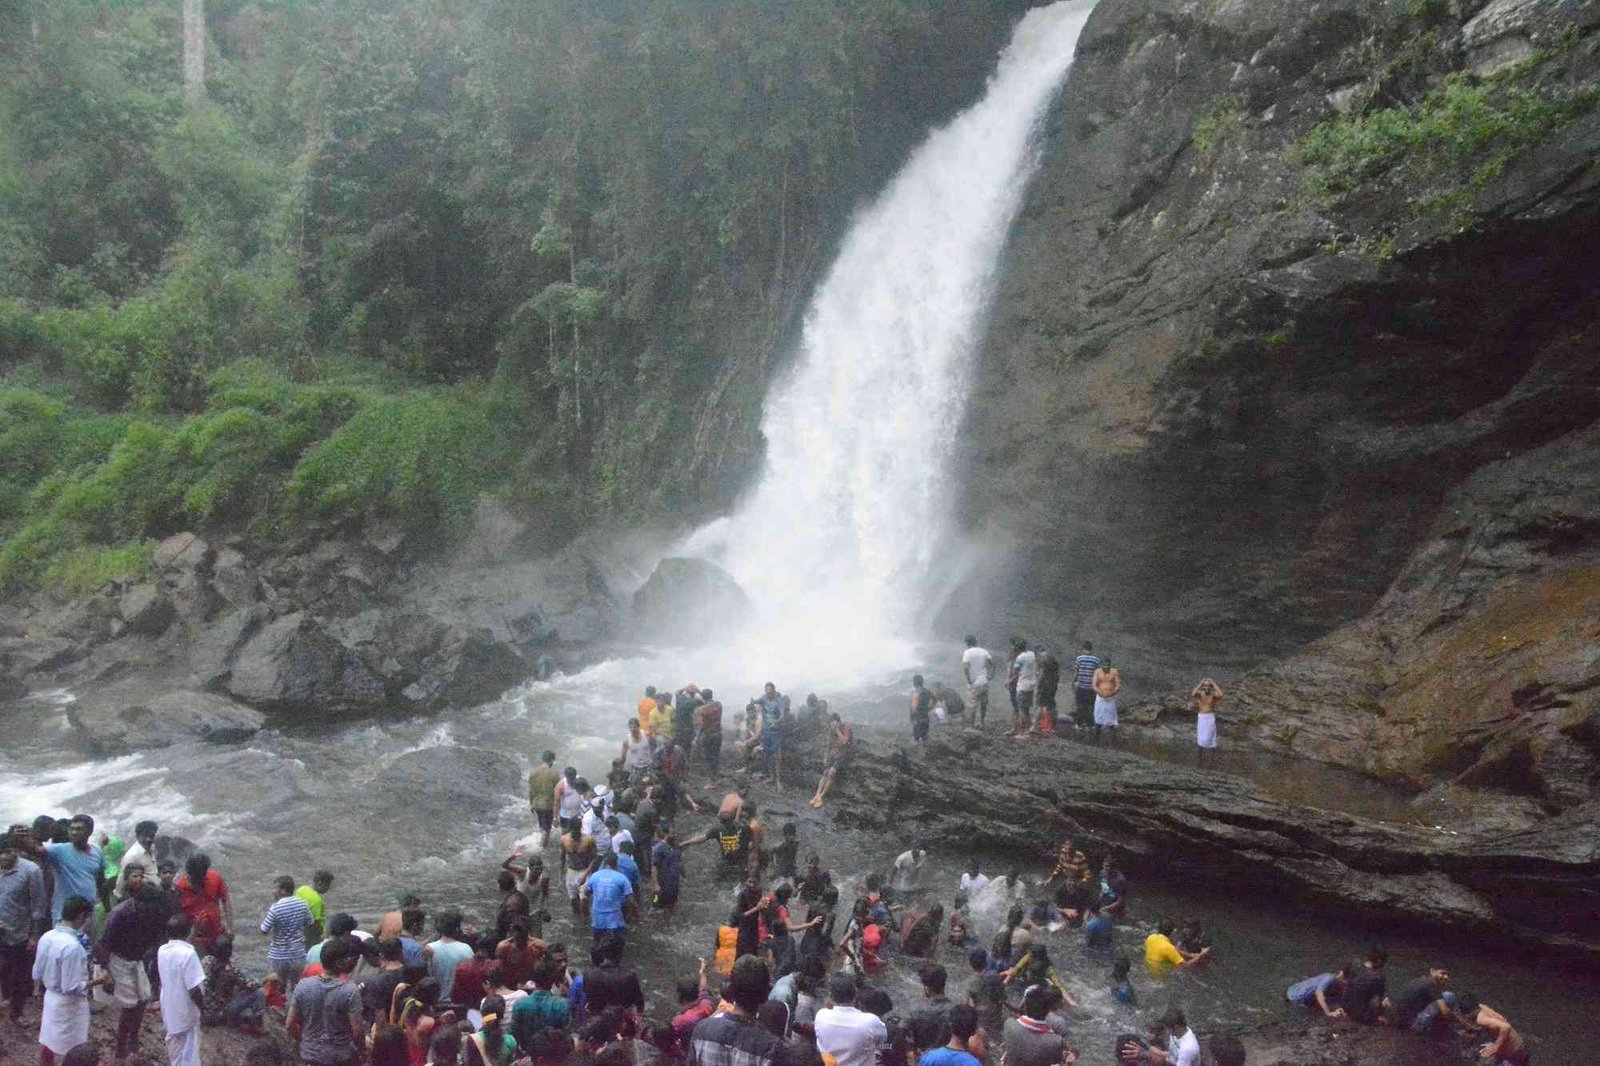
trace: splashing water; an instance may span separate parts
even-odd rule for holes
[[[981,100],[927,139],[879,198],[859,217],[808,310],[796,367],[771,393],[765,410],[766,467],[760,483],[736,515],[700,530],[683,550],[716,557],[755,598],[759,614],[749,642],[791,674],[854,672],[858,678],[906,661],[929,578],[938,564],[947,513],[960,504],[945,475],[972,382],[971,360],[1001,252],[1037,160],[1032,136],[1063,79],[1093,2],[1069,0],[1030,12],[1022,19]]]

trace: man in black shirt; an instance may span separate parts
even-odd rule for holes
[[[1364,964],[1352,967],[1342,1003],[1347,1014],[1352,1020],[1366,1024],[1375,1024],[1390,1005],[1386,995],[1386,982],[1383,971],[1387,959],[1386,952],[1375,948],[1370,953]]]
[[[1448,972],[1442,968],[1433,967],[1425,974],[1408,984],[1394,1000],[1394,1022],[1397,1027],[1414,1027],[1419,1018],[1431,1006],[1437,1005],[1438,1009],[1429,1018],[1430,1022],[1440,1016],[1449,1014],[1449,1003],[1444,999],[1450,980]]]
[[[610,1006],[639,1014],[645,1010],[645,1002],[638,974],[621,966],[623,943],[619,940],[606,940],[597,944],[591,952],[592,967],[584,974],[584,994],[585,1010],[591,1017],[597,1016]]]

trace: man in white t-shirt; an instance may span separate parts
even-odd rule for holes
[[[966,895],[968,899],[972,899],[988,885],[990,880],[988,876],[981,873],[979,859],[974,857],[969,860],[968,870],[961,875],[958,888],[959,892]]]
[[[1133,1043],[1121,1051],[1121,1061],[1125,1063],[1147,1063],[1151,1066],[1200,1066],[1201,1049],[1198,1039],[1187,1024],[1184,1012],[1176,1007],[1171,1007],[1162,1016],[1160,1022],[1167,1035],[1167,1048],[1162,1050],[1153,1039],[1148,1052]]]
[[[920,886],[921,872],[927,861],[927,851],[919,844],[913,844],[912,848],[901,854],[895,859],[890,886],[898,893],[908,893],[916,891]]]
[[[993,677],[994,669],[993,659],[989,652],[978,644],[976,636],[968,635],[965,639],[966,648],[962,656],[962,667],[967,686],[967,703],[973,716],[973,722],[981,728],[985,721],[988,704],[988,686]]]
[[[127,873],[132,864],[142,865],[146,873],[147,882],[154,883],[157,866],[154,844],[158,829],[158,823],[147,820],[136,824],[134,832],[136,842],[123,856],[114,887],[114,898],[120,901],[129,897],[126,889]]]
[[[834,1058],[838,1066],[875,1066],[879,1050],[887,1045],[888,1035],[885,1023],[875,1015],[858,1010],[855,1006],[857,987],[855,977],[847,973],[836,973],[831,980],[829,988],[830,1006],[818,1011],[814,1021],[815,1040],[819,1051]]]
[[[160,1007],[166,1034],[165,1041],[171,1066],[200,1066],[202,988],[204,983],[204,974],[197,951],[188,939],[193,927],[187,914],[178,913],[168,920],[169,940],[157,951],[157,968],[161,986]]]
[[[1017,680],[1016,689],[1016,699],[1013,715],[1013,736],[1018,737],[1026,736],[1031,727],[1033,706],[1038,677],[1037,660],[1034,651],[1024,645],[1019,644],[1012,666]]]

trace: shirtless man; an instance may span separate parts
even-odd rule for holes
[[[1471,994],[1463,994],[1456,1003],[1455,1011],[1462,1023],[1470,1029],[1484,1031],[1494,1037],[1493,1043],[1484,1045],[1478,1052],[1479,1058],[1488,1063],[1509,1066],[1527,1066],[1531,1059],[1525,1040],[1511,1025],[1505,1017],[1488,1005],[1482,1004]]]
[[[820,780],[815,794],[809,805],[814,808],[820,808],[823,804],[827,792],[836,778],[839,771],[847,766],[852,753],[853,732],[850,726],[844,723],[836,713],[829,716],[829,742],[826,768]]]
[[[1193,691],[1191,696],[1197,712],[1197,760],[1202,759],[1206,749],[1215,752],[1217,746],[1217,734],[1215,708],[1224,700],[1224,693],[1212,678],[1204,678]]]
[[[1093,685],[1096,695],[1093,713],[1097,742],[1103,729],[1109,729],[1114,740],[1118,723],[1118,714],[1115,698],[1120,689],[1120,672],[1108,657],[1103,657],[1093,676]]]
[[[565,885],[572,911],[575,916],[581,913],[580,890],[596,855],[594,839],[576,827],[570,827],[562,834],[560,846]]]

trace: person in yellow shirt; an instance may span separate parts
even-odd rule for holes
[[[672,741],[673,735],[672,710],[666,698],[657,701],[654,706],[649,712],[650,732],[658,741],[665,742]]]
[[[1199,953],[1185,953],[1172,940],[1176,924],[1169,918],[1162,918],[1158,924],[1158,931],[1147,937],[1145,944],[1145,962],[1152,973],[1161,976],[1175,968],[1190,965],[1204,957],[1209,952],[1208,948]]]
[[[312,926],[307,931],[307,943],[318,943],[324,938],[325,922],[325,904],[323,894],[330,890],[334,881],[332,873],[326,870],[318,870],[313,875],[310,885],[303,884],[295,890],[294,895],[306,903],[312,916]]]

